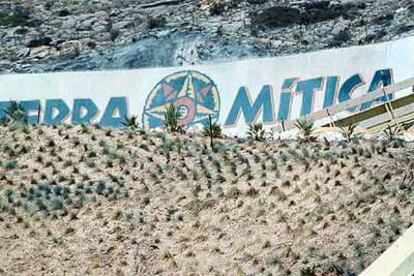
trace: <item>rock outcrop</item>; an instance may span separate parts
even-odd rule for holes
[[[178,0],[152,1],[147,0],[133,1],[129,0],[109,1],[71,1],[59,2],[40,0],[30,0],[13,1],[9,0],[0,2],[0,73],[19,72],[42,72],[63,70],[134,68],[191,64],[256,57],[285,55],[335,47],[341,47],[386,41],[414,34],[414,3],[410,0],[393,1],[389,0],[370,1],[348,0],[339,1],[247,0],[212,0],[208,1]]]

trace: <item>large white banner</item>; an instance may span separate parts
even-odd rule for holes
[[[375,90],[379,88],[414,76],[414,37],[396,41],[375,45],[317,52],[293,56],[257,59],[207,65],[131,70],[47,73],[43,74],[20,74],[0,75],[0,117],[4,116],[3,110],[13,101],[19,101],[28,113],[30,123],[59,124],[63,123],[86,124],[99,124],[110,127],[121,127],[125,116],[137,115],[140,122],[145,128],[162,127],[166,108],[173,103],[181,112],[181,123],[190,127],[207,124],[209,114],[216,121],[223,126],[227,134],[243,135],[248,124],[262,122],[269,127],[282,120],[291,120],[297,118]],[[377,102],[367,103],[350,111],[355,112],[366,109],[383,100],[379,98]],[[403,91],[393,97],[401,97],[411,91]]]

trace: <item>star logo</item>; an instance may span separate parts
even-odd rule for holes
[[[183,126],[191,126],[197,124],[207,125],[209,121],[209,116],[211,116],[213,122],[218,120],[220,108],[220,100],[218,90],[216,85],[208,76],[196,71],[183,71],[169,75],[157,84],[153,89],[147,99],[145,106],[143,117],[143,125],[150,128],[164,127],[164,121],[165,113],[172,103],[180,113],[180,117],[179,124]]]

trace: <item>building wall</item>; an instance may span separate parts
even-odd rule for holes
[[[243,135],[248,124],[263,121],[267,127],[281,120],[291,120],[311,113],[369,92],[379,88],[414,76],[414,37],[391,42],[368,46],[329,50],[300,55],[274,58],[255,59],[208,65],[134,70],[110,71],[68,72],[42,74],[22,74],[0,75],[0,109],[6,108],[11,100],[20,101],[29,113],[31,123],[39,122],[47,124],[64,123],[99,123],[105,126],[120,127],[124,116],[138,115],[139,121],[147,128],[162,126],[164,110],[171,104],[175,104],[182,114],[182,122],[188,125],[197,126],[207,123],[209,114],[216,121],[225,127],[225,133],[233,135]],[[347,112],[356,112],[370,107],[376,102],[363,105]],[[412,92],[408,90],[399,93],[393,97],[400,97]],[[5,115],[0,111],[0,117]]]

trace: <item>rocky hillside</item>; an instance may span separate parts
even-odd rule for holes
[[[284,55],[321,49],[386,41],[414,34],[414,5],[412,0],[338,0],[334,1],[324,0],[168,0],[153,1],[149,0],[99,0],[95,1],[83,0],[66,0],[62,1],[42,0],[1,0],[0,5],[0,72],[38,72],[64,70],[121,68],[134,68],[191,64],[256,57]]]
[[[241,275],[355,275],[364,269],[410,226],[414,218],[413,182],[414,150],[412,145],[401,142],[374,142],[355,139],[351,142],[326,143],[293,141],[258,142],[224,139],[217,141],[217,151],[211,152],[207,138],[195,135],[140,134],[132,132],[81,127],[52,127],[37,126],[13,131],[4,127],[0,128],[0,273],[4,275]]]

